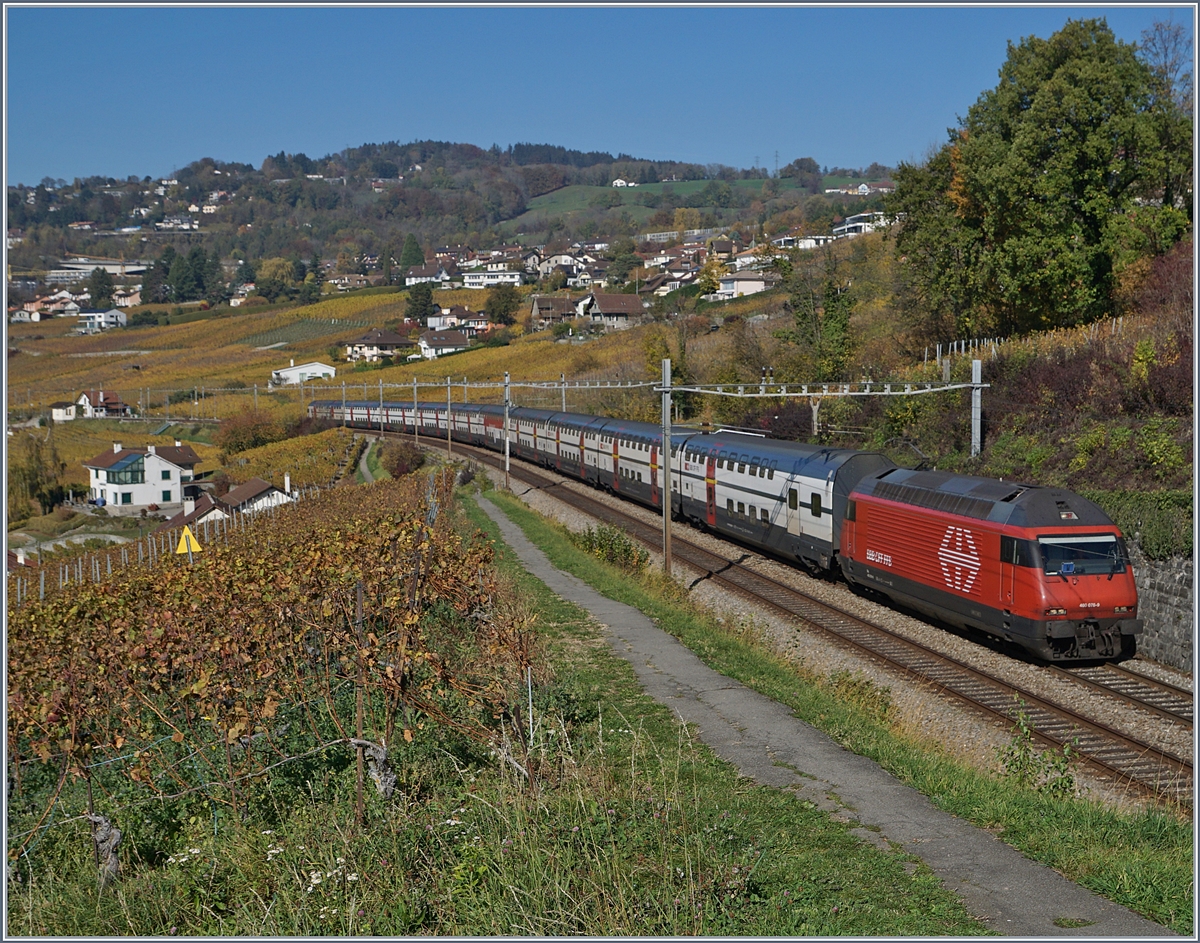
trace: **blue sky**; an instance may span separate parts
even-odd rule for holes
[[[1191,7],[926,7],[656,8],[136,7],[6,8],[6,182],[35,183],[45,177],[162,175],[201,157],[253,163],[281,150],[317,157],[365,142],[434,139],[502,146],[524,141],[662,159],[768,167],[811,155],[822,165],[854,167],[919,159],[996,79],[1010,39],[1054,33],[1068,19],[1102,15],[1120,39],[1134,42],[1155,20],[1172,18],[1192,30]]]

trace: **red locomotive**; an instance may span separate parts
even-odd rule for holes
[[[938,472],[894,468],[863,478],[852,491],[842,531],[839,558],[845,578],[937,619],[1007,639],[1047,660],[1109,659],[1133,649],[1133,637],[1141,632],[1134,578],[1120,531],[1097,505],[1069,491]]]

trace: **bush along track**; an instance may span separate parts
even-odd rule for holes
[[[669,712],[641,696],[629,667],[611,654],[584,616],[493,551],[489,521],[468,504],[471,524],[452,505],[450,473],[435,471],[359,489],[334,489],[297,512],[261,520],[243,537],[143,573],[138,569],[22,609],[9,624],[9,933],[33,935],[636,934],[824,935],[845,934],[967,935],[984,932],[929,872],[904,856],[885,854],[852,838],[845,827],[773,790],[749,785],[676,726]]]
[[[902,721],[890,707],[889,694],[862,678],[818,675],[767,648],[752,627],[692,606],[683,587],[650,570],[638,579],[628,566],[609,567],[579,549],[580,538],[549,522],[507,495],[497,494],[492,497],[543,551],[554,565],[582,579],[603,594],[640,609],[699,655],[712,668],[783,704],[851,750],[875,761],[946,811],[989,830],[1030,857],[1051,866],[1073,881],[1180,934],[1193,932],[1192,824],[1161,811],[1122,812],[1073,796],[1070,756],[1042,757],[1026,763],[1030,750],[1020,725],[1018,704],[1011,747],[998,757],[995,772],[978,770],[947,757],[936,744],[916,742],[900,732]]]

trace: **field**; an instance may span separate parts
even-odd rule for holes
[[[601,197],[613,199],[619,196],[621,203],[614,208],[626,211],[639,226],[645,223],[656,210],[639,203],[639,194],[660,194],[669,186],[677,196],[687,197],[704,189],[713,181],[697,180],[668,183],[642,184],[635,188],[618,188],[582,185],[571,185],[531,199],[525,212],[501,225],[505,232],[521,232],[538,222],[558,217],[569,217],[592,208],[591,201]],[[729,186],[756,197],[762,192],[763,180],[728,180]],[[781,178],[775,182],[779,193],[795,189],[795,182],[790,178]],[[698,207],[702,212],[716,207],[710,207]]]

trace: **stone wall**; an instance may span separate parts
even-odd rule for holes
[[[1143,632],[1138,641],[1138,654],[1167,665],[1190,671],[1193,663],[1194,619],[1194,561],[1178,556],[1165,561],[1149,561],[1132,542],[1128,547],[1139,594],[1139,616],[1144,622]]]

